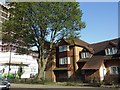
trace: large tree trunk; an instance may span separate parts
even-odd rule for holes
[[[44,77],[45,75],[44,76],[45,68],[46,68],[46,63],[47,63],[47,60],[43,59],[40,61],[40,59],[37,60],[38,61],[38,75],[37,75],[37,80],[41,80],[41,81],[45,79],[45,77]],[[42,61],[42,63],[41,62]],[[44,63],[42,64],[42,63]]]
[[[43,80],[43,79],[44,74],[43,76],[44,71],[43,68],[42,68],[40,63],[38,63],[38,72],[37,79],[39,80]]]
[[[38,47],[39,49],[39,53],[37,61],[38,65],[38,71],[37,80],[44,80],[45,79],[44,75],[45,76],[44,74],[47,62],[51,54],[52,48],[53,43],[51,43],[49,53],[48,52],[46,58],[44,55],[44,49],[42,47]],[[44,43],[43,43],[40,45],[44,47]]]

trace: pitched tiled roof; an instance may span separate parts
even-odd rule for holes
[[[72,45],[85,46],[89,44],[89,43],[86,42],[82,40],[78,39],[70,40],[72,39],[64,39],[65,41],[66,42],[71,45]]]
[[[98,56],[94,56],[88,60],[85,64],[82,69],[84,70],[87,69],[99,69],[102,64],[104,59],[102,58],[104,57]]]
[[[64,39],[64,41],[71,45],[76,45],[81,46],[85,48],[93,54],[103,55],[104,54],[105,56],[105,50],[104,52],[105,49],[113,46],[119,48],[120,48],[118,44],[120,43],[120,38],[115,39],[111,40],[110,40],[97,43],[91,44],[88,43],[82,40],[78,39],[70,40],[72,39]],[[120,54],[120,49],[119,52]]]
[[[85,47],[90,53],[94,54],[94,49],[90,47],[86,46]]]
[[[99,55],[105,55],[105,51],[104,51],[108,46],[108,45],[112,44],[112,46],[116,46],[118,49],[119,44],[118,46],[120,39],[120,38],[118,38],[116,39],[110,40],[98,43],[93,44],[89,44],[89,48],[90,47],[94,49],[94,54]]]
[[[102,42],[93,44],[89,44],[87,48],[85,48],[89,50],[91,47],[93,49],[94,53],[92,57],[91,58],[81,59],[77,62],[85,61],[86,62],[82,69],[99,69],[104,60],[116,59],[120,58],[116,56],[120,56],[118,55],[106,56],[105,53],[105,49],[111,47],[117,47],[118,49],[118,54],[120,54],[120,38],[116,39],[115,39]]]
[[[86,62],[90,59],[86,58],[82,58],[84,59],[80,59],[76,62]]]

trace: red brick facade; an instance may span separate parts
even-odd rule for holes
[[[119,81],[119,77],[120,71],[119,72],[120,62],[119,49],[118,44],[120,39],[118,38],[119,39],[115,39],[98,43],[94,44],[89,44],[81,40],[76,40],[72,41],[68,40],[64,40],[64,39],[59,42],[56,50],[56,69],[55,67],[54,72],[56,79],[56,81],[75,81],[79,80],[85,82],[98,82],[107,80],[109,82],[115,81]],[[67,51],[59,52],[59,46],[65,46],[69,47],[69,51]],[[64,62],[64,59],[65,57],[69,57],[68,61],[66,61],[70,63],[68,64],[60,63],[60,59],[62,58]],[[108,49],[113,50],[117,50],[117,52],[113,51],[115,52],[110,51],[114,54],[108,55],[105,54],[108,53],[108,54],[110,53],[105,51]],[[113,70],[116,69],[117,71]],[[83,54],[80,53],[84,52],[83,53]]]

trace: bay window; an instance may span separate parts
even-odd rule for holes
[[[59,60],[59,64],[63,65],[64,64],[70,64],[70,57],[63,57],[65,58],[60,58]]]
[[[117,53],[117,48],[113,47],[111,48],[109,48],[105,49],[105,54],[108,55],[112,55]]]
[[[87,52],[82,52],[81,54],[81,58],[90,58],[92,56],[91,53]]]

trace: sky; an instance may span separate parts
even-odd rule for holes
[[[98,2],[95,1],[97,0],[90,0],[90,2],[87,1],[89,0],[78,0],[76,1],[80,2],[80,9],[81,9],[83,13],[82,20],[83,21],[86,23],[86,28],[81,30],[81,38],[79,38],[89,43],[95,43],[107,40],[118,38],[118,4],[117,0],[110,0],[112,2],[108,2],[109,0],[104,0],[104,2],[100,0],[98,0]],[[6,1],[4,0],[0,0],[1,1]],[[114,2],[115,1],[117,2]]]
[[[1,2],[5,2],[5,0],[0,0]]]
[[[81,30],[81,38],[79,38],[89,43],[95,43],[107,40],[114,39],[118,37],[118,3],[116,2],[81,2],[80,5],[80,9],[81,9],[83,13],[82,20],[83,21],[86,23],[86,28]]]

